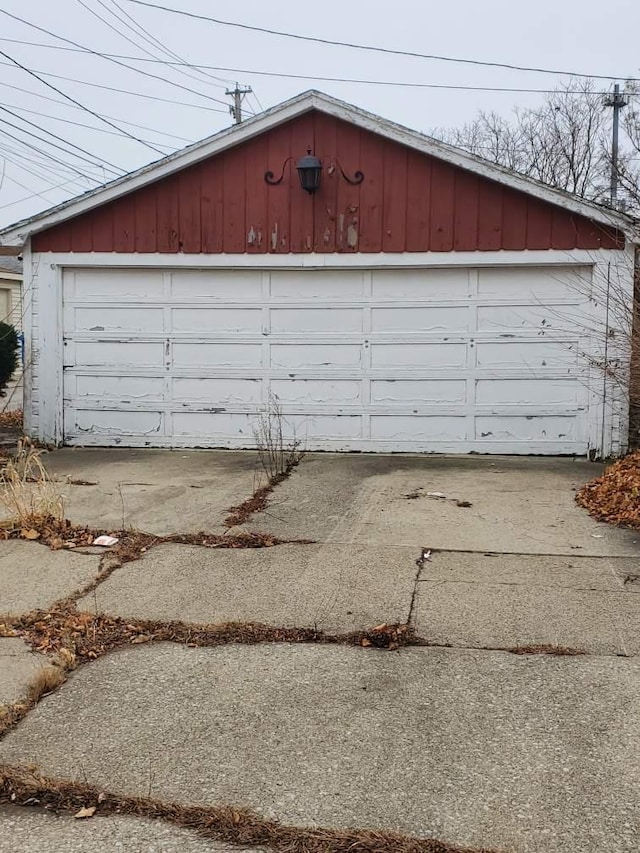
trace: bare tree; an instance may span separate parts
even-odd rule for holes
[[[512,118],[505,118],[494,113],[479,112],[478,118],[459,129],[435,132],[442,139],[490,161],[512,169],[547,184],[602,203],[607,200],[611,165],[611,112],[605,108],[603,94],[592,81],[578,81],[572,80],[549,95],[540,107],[528,109],[515,109]],[[630,212],[640,211],[640,113],[635,105],[640,98],[640,93],[626,86],[631,102],[623,114],[623,144],[619,159],[619,179]]]

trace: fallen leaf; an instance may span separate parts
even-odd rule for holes
[[[29,540],[35,540],[39,539],[41,534],[37,530],[30,528],[32,529],[24,529],[24,527],[21,531],[21,538]]]
[[[103,802],[106,798],[106,794],[104,792],[100,792],[98,796],[98,802],[99,804]]]
[[[131,644],[139,644],[148,642],[152,640],[152,636],[147,634],[141,634],[136,636],[131,639]]]
[[[365,637],[366,638],[362,638],[361,642],[361,646],[364,647],[370,647],[372,644],[370,640]]]
[[[388,623],[383,623],[377,626],[376,626],[372,629],[371,630],[375,632],[380,632],[386,630],[388,626]]]
[[[89,818],[95,814],[96,810],[95,805],[90,807],[81,808],[78,812],[74,814],[74,818],[78,819]]]

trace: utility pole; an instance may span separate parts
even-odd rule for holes
[[[242,121],[242,103],[246,94],[252,93],[252,87],[247,87],[241,88],[237,82],[236,82],[234,90],[226,89],[226,95],[234,97],[234,104],[229,107],[230,112],[236,124],[240,124]]]
[[[613,108],[612,142],[611,159],[610,202],[612,208],[617,208],[618,204],[618,182],[619,125],[620,111],[628,104],[628,100],[624,93],[620,93],[620,86],[616,82],[612,96],[608,97],[604,102],[605,106]]]

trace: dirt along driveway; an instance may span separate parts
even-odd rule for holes
[[[595,522],[574,503],[575,489],[602,470],[595,464],[567,459],[309,454],[263,501],[249,500],[261,483],[255,453],[62,450],[47,459],[65,494],[70,521],[105,531],[135,529],[125,558],[87,548],[51,551],[38,542],[0,541],[0,615],[0,703],[6,703],[4,736],[0,745],[0,841],[0,853],[31,851],[300,851],[503,851],[507,853],[635,853],[640,845],[640,631],[639,536]],[[28,689],[52,660],[58,672],[38,702]]]

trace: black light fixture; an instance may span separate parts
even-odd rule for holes
[[[312,154],[309,147],[306,155],[300,158],[296,164],[300,182],[302,189],[311,194],[315,193],[319,188],[323,166],[319,158]],[[288,157],[283,164],[280,178],[275,178],[273,171],[267,171],[264,176],[265,182],[270,185],[277,185],[283,182],[286,164],[294,158]],[[345,181],[353,185],[361,184],[364,179],[364,174],[360,171],[356,171],[353,178],[348,177],[337,160],[335,160],[340,173]],[[333,172],[335,167],[331,166],[329,173]]]
[[[311,153],[311,149],[308,149],[307,154],[300,159],[296,165],[302,189],[312,195],[319,187],[321,178],[322,166],[321,161]]]

